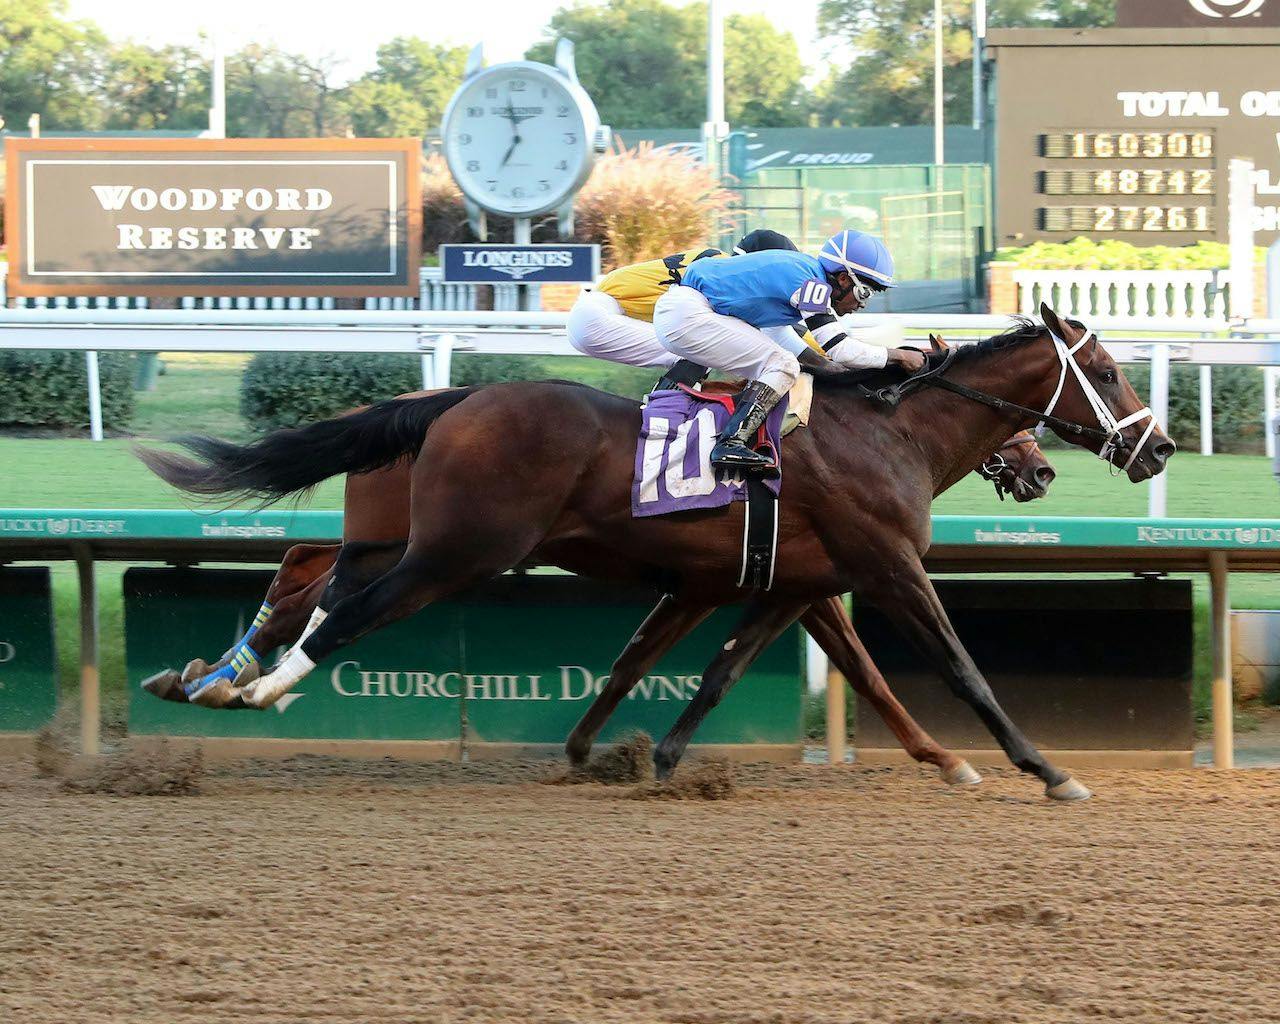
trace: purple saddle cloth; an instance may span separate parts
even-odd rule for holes
[[[716,393],[703,394],[677,390],[666,390],[652,393],[642,411],[642,424],[636,452],[632,492],[632,517],[646,517],[691,510],[716,508],[747,499],[746,479],[737,472],[714,469],[709,458],[717,436],[732,414],[731,402],[737,397]],[[781,487],[780,432],[787,405],[785,396],[767,417],[756,447],[766,450],[771,446],[776,467],[768,473],[767,486],[778,496]]]

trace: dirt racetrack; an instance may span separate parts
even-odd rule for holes
[[[0,1020],[17,1024],[228,1022],[680,1022],[686,1024],[885,1021],[903,1024],[1044,1021],[1280,1021],[1280,771],[1083,772],[1096,798],[1081,805],[1049,805],[1034,782],[1008,770],[987,771],[983,786],[958,792],[916,768],[738,767],[736,796],[715,802],[634,799],[633,787],[540,785],[545,766],[360,764],[297,758],[279,766],[260,762],[205,774],[199,796],[128,798],[67,793],[22,762],[0,762]]]

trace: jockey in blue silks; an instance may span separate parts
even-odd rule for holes
[[[802,322],[830,359],[846,367],[873,369],[893,364],[911,372],[923,367],[923,355],[912,349],[886,349],[849,337],[837,317],[863,308],[873,293],[894,286],[892,258],[879,238],[848,229],[829,238],[817,257],[783,250],[756,252],[727,259],[695,261],[685,272],[681,284],[670,287],[655,306],[654,325],[659,341],[668,351],[700,365],[749,378],[733,414],[718,439],[710,459],[718,466],[756,468],[769,462],[748,444],[770,411],[797,380],[803,362],[819,358],[794,330]]]

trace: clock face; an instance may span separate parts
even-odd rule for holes
[[[567,83],[557,74],[524,65],[513,65],[486,70],[465,83],[454,99],[445,122],[445,153],[451,172],[467,194],[485,208],[517,216],[551,210],[580,183],[593,140],[587,137],[583,114]]]

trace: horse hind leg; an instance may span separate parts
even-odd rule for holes
[[[478,563],[467,557],[468,546],[459,546],[447,535],[431,545],[371,544],[367,548],[383,548],[384,556],[392,550],[403,550],[403,556],[389,569],[355,592],[343,593],[352,586],[344,576],[341,557],[329,586],[335,593],[322,598],[322,607],[338,594],[323,620],[274,670],[241,691],[231,695],[229,707],[267,708],[300,682],[324,658],[368,633],[408,616],[428,604],[465,589],[515,566],[529,554],[537,540],[492,537],[485,546],[486,558]],[[366,551],[366,566],[376,559],[376,552]]]
[[[566,753],[572,766],[579,767],[586,763],[594,741],[619,704],[658,660],[708,616],[714,608],[705,606],[683,605],[670,595],[664,595],[613,664],[608,681],[571,733],[566,743]]]
[[[981,775],[965,760],[938,744],[911,716],[895,696],[858,637],[840,597],[832,597],[811,606],[801,619],[801,624],[820,646],[858,694],[868,702],[890,729],[909,756],[918,762],[936,765],[945,783],[953,785],[973,785],[982,782]]]

